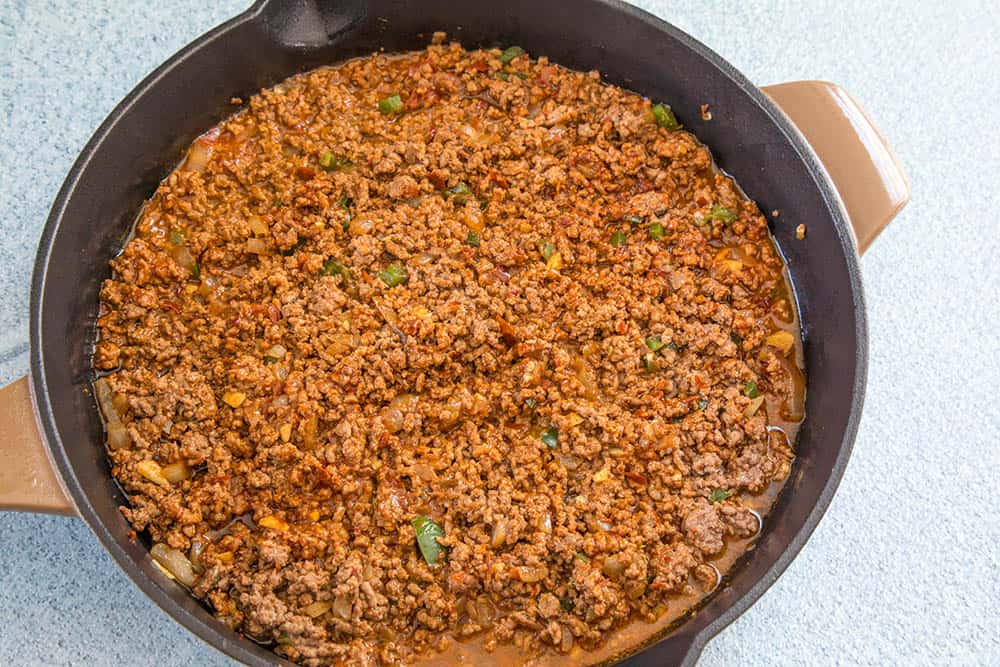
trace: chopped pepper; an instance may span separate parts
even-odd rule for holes
[[[661,104],[657,104],[651,108],[653,115],[658,126],[671,130],[676,130],[682,127],[669,105]]]
[[[436,539],[445,535],[444,530],[437,522],[425,516],[418,516],[411,521],[414,529],[419,549],[426,562],[430,565],[436,565],[440,557],[446,550]]]
[[[399,94],[394,94],[379,101],[378,106],[380,112],[386,115],[389,115],[397,113],[403,109],[403,103]]]
[[[499,58],[500,62],[504,64],[508,64],[516,58],[526,53],[524,49],[518,46],[511,46],[502,52]]]
[[[408,281],[409,276],[405,268],[397,263],[389,266],[377,275],[389,288],[404,284]]]

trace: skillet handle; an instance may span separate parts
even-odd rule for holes
[[[910,199],[910,187],[905,173],[885,139],[862,107],[845,91],[835,84],[821,81],[795,81],[761,88],[798,129],[824,166],[841,197],[854,230],[859,253],[863,253]]]
[[[47,453],[47,449],[37,426],[27,378],[22,378],[0,390],[0,510],[18,510],[67,515],[75,515],[75,509],[64,492]]]

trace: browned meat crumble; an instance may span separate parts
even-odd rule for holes
[[[245,109],[203,136],[151,198],[104,288],[94,367],[106,375],[95,384],[107,422],[112,470],[132,499],[124,517],[152,538],[154,558],[232,627],[304,665],[400,663],[473,645],[485,653],[581,660],[638,622],[666,621],[713,590],[725,569],[759,530],[759,517],[790,468],[795,424],[802,418],[804,396],[794,307],[763,217],[665,107],[601,81],[597,72],[577,73],[514,51],[467,51],[452,43],[401,56],[377,55],[296,76],[253,97]]]

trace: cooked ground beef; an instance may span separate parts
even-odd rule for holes
[[[513,644],[523,657],[592,651],[634,619],[661,620],[678,595],[693,603],[713,590],[723,569],[759,530],[758,517],[790,469],[792,434],[804,401],[795,310],[765,220],[692,135],[678,128],[667,107],[539,58],[439,44],[402,56],[375,55],[296,76],[253,97],[248,106],[199,139],[150,199],[101,293],[103,308],[94,360],[115,476],[131,498],[123,515],[154,542],[154,557],[229,625],[303,664],[407,662],[471,641],[489,651]]]

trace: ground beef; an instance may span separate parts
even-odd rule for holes
[[[193,575],[163,562],[230,626],[302,664],[409,662],[460,641],[516,645],[524,658],[594,649],[631,619],[656,620],[678,595],[696,603],[760,528],[758,519],[788,471],[804,398],[795,308],[763,215],[713,163],[707,149],[648,100],[602,82],[597,72],[577,73],[523,54],[503,63],[498,50],[466,52],[455,43],[400,56],[377,55],[299,75],[255,96],[246,107],[201,138],[150,199],[104,287],[94,365],[103,377],[95,386],[106,416],[113,472],[131,498],[123,514],[155,543],[192,562]],[[442,531],[430,551],[418,547],[413,523],[420,516]]]
[[[687,540],[704,554],[710,556],[719,552],[723,546],[723,538],[724,525],[718,515],[714,506],[703,500],[699,499],[691,510],[687,513],[682,522],[682,529]]]

